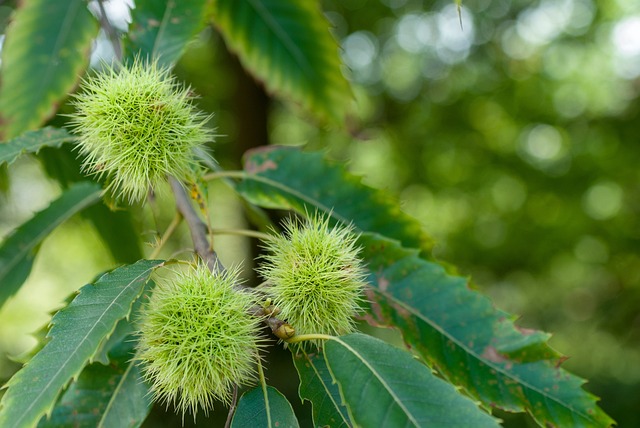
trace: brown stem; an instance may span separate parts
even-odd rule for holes
[[[169,182],[175,197],[177,207],[189,227],[195,251],[201,259],[213,273],[221,273],[225,270],[216,253],[212,248],[208,240],[208,229],[205,223],[202,221],[193,207],[182,184],[173,177],[169,177]]]
[[[103,3],[104,0],[98,0],[98,4],[100,11],[100,15],[99,19],[101,27],[103,28],[112,45],[114,50],[114,54],[118,61],[121,61],[123,56],[122,49],[117,33],[113,26],[111,24],[106,13]]]

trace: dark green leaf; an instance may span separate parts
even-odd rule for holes
[[[229,0],[214,0],[213,18],[229,46],[236,51],[243,65],[254,75],[263,81],[269,90],[292,100],[319,117],[342,121],[352,97],[349,85],[341,73],[338,46],[328,30],[329,24],[322,14],[317,1],[250,0],[243,1]]]
[[[432,246],[432,240],[422,229],[418,221],[403,213],[393,201],[382,193],[363,185],[358,178],[348,173],[343,166],[325,160],[321,153],[306,153],[297,149],[278,147],[269,147],[250,151],[246,155],[244,169],[250,175],[237,186],[238,191],[252,203],[266,208],[295,209],[303,213],[306,207],[315,208],[331,214],[333,218],[348,224],[352,222],[361,231],[375,232],[401,241],[406,247],[417,248],[427,255]]]
[[[295,365],[300,378],[299,394],[301,399],[310,401],[312,405],[312,411],[314,426],[319,427],[329,427],[336,428],[353,426],[350,422],[349,416],[346,407],[342,404],[342,399],[337,385],[332,378],[323,355],[321,353],[309,354],[303,350],[298,354],[293,356]]]
[[[29,274],[40,243],[45,239],[52,230],[76,213],[88,206],[100,200],[101,190],[100,186],[94,183],[84,182],[71,187],[48,207],[38,213],[8,236],[4,241],[0,249],[0,307],[12,295],[17,291]]]
[[[396,242],[377,236],[364,234],[360,240],[364,258],[368,266],[372,287],[367,293],[367,298],[371,304],[369,321],[373,324],[393,325],[401,330],[406,341],[452,383],[460,386],[486,404],[510,411],[529,411],[542,426],[607,427],[613,422],[595,403],[595,398],[581,388],[583,381],[558,367],[561,361],[556,353],[546,343],[548,335],[533,331],[519,331],[508,314],[497,310],[485,296],[468,288],[466,278],[448,275],[442,266],[420,258],[416,250],[403,248]]]
[[[2,51],[2,60],[0,98],[0,121],[3,125],[1,139],[12,138],[27,130],[33,129],[41,124],[55,112],[57,105],[75,85],[83,68],[87,65],[92,42],[98,31],[97,23],[87,8],[87,2],[83,0],[54,1],[46,0],[22,1],[7,29],[5,42]]]
[[[78,296],[67,306],[54,316],[46,345],[33,359],[12,377],[7,384],[8,388],[0,403],[0,426],[14,426],[19,427],[35,425],[44,414],[52,410],[57,397],[71,378],[77,377],[84,366],[95,355],[101,344],[113,331],[118,321],[128,316],[133,302],[139,297],[152,271],[164,262],[157,260],[141,260],[135,264],[124,266],[104,275],[95,283],[86,285],[80,290]]]
[[[4,143],[0,143],[0,165],[5,163],[10,164],[14,162],[21,154],[28,153],[37,153],[43,147],[59,147],[62,143],[71,141],[75,138],[63,129],[48,127],[33,131],[29,131],[11,140]]]
[[[172,66],[181,56],[187,44],[204,25],[207,0],[176,1],[138,0],[135,4],[135,8],[131,11],[132,23],[128,35],[129,39],[127,44],[128,56],[132,58],[138,56],[157,59],[161,65]]]
[[[135,337],[129,336],[118,344],[110,353],[110,364],[93,363],[84,368],[78,379],[71,384],[55,407],[50,417],[41,419],[38,428],[68,427],[73,426],[125,428],[140,426],[146,417],[151,407],[151,399],[148,386],[143,379],[138,365],[130,360],[134,355]]]
[[[473,401],[459,393],[455,387],[433,375],[431,371],[407,352],[372,337],[360,334],[352,334],[328,341],[325,345],[325,359],[333,377],[338,384],[343,398],[355,425],[363,427],[457,427],[464,428],[499,427],[498,421],[480,410]]]
[[[267,386],[265,391],[260,387],[255,388],[243,394],[240,400],[232,421],[232,428],[253,428],[300,427],[290,404],[287,400],[277,389]]]

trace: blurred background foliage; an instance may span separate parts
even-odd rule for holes
[[[345,72],[354,85],[354,103],[346,129],[318,124],[294,106],[273,101],[258,82],[247,76],[212,26],[206,29],[190,47],[175,69],[177,76],[193,86],[202,109],[213,113],[218,136],[213,151],[224,168],[239,168],[243,151],[264,144],[305,145],[343,161],[369,185],[391,191],[436,240],[435,255],[468,276],[504,310],[520,316],[519,325],[553,332],[552,346],[570,357],[564,366],[590,381],[587,389],[602,398],[601,407],[623,426],[640,426],[640,189],[640,98],[640,3],[635,0],[465,0],[460,8],[462,28],[455,3],[449,0],[324,0],[322,6],[342,49]],[[29,319],[37,325],[47,321],[45,313],[60,305],[64,296],[113,263],[91,226],[79,220],[62,228],[46,242],[31,279],[15,299],[24,303],[5,305],[0,315],[0,346],[3,356],[26,350],[31,343],[16,326]],[[0,230],[4,234],[45,205],[50,186],[34,160],[24,160],[11,168],[11,188],[0,204]],[[214,223],[238,227],[240,206],[223,187],[210,189]],[[233,261],[250,260],[249,247],[240,239],[217,242],[220,253]],[[146,206],[138,216],[142,228],[170,222]],[[107,3],[115,23],[125,29],[127,13],[115,0]],[[55,248],[85,248],[93,248],[81,258],[57,255]],[[104,40],[96,46],[93,64],[110,53]],[[5,358],[0,374],[4,379],[16,368]],[[8,15],[10,6],[0,6],[0,19]],[[39,294],[28,287],[58,292]],[[522,419],[514,419],[511,426],[521,426]]]

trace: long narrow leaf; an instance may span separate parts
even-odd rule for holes
[[[29,274],[40,243],[45,239],[52,230],[76,213],[100,200],[101,190],[99,185],[89,182],[82,182],[71,187],[48,207],[38,213],[31,219],[22,225],[6,238],[0,247],[0,307],[12,295],[17,291]]]
[[[350,422],[347,409],[342,403],[342,399],[337,385],[332,378],[323,355],[320,353],[310,354],[303,351],[298,354],[293,356],[295,366],[300,378],[299,394],[301,399],[310,401],[312,405],[312,414],[315,427],[323,427],[327,426],[337,428],[354,426]]]
[[[1,139],[12,138],[27,130],[34,129],[54,113],[58,102],[66,96],[76,83],[83,68],[87,65],[92,42],[98,31],[97,23],[89,11],[85,0],[51,1],[47,0],[22,1],[6,31],[6,39],[2,51],[2,59],[0,97],[0,121],[3,125]]]
[[[339,121],[343,120],[347,106],[351,100],[350,87],[341,72],[337,44],[328,31],[329,24],[322,14],[317,1],[250,0],[214,0],[213,18],[229,46],[236,51],[243,65],[255,76],[263,81],[268,89],[299,104],[319,117]]]
[[[163,65],[171,66],[180,58],[187,44],[204,25],[207,0],[174,1],[137,0],[131,13],[132,17],[132,25],[128,34],[128,41],[126,45],[128,58],[133,58],[137,56],[153,58]]]
[[[419,258],[416,250],[402,248],[397,242],[373,235],[363,235],[360,241],[370,273],[370,283],[374,285],[366,295],[371,304],[369,321],[373,324],[393,325],[401,330],[405,340],[451,382],[464,387],[468,392],[482,400],[485,404],[516,412],[527,411],[543,426],[606,427],[614,422],[596,405],[596,398],[582,389],[583,380],[558,367],[562,360],[546,343],[548,335],[533,331],[518,331],[509,315],[495,309],[489,299],[469,289],[465,278],[448,275],[440,265]]]
[[[453,386],[433,375],[429,369],[406,352],[370,336],[359,334],[352,334],[326,342],[324,356],[333,377],[338,384],[345,404],[356,426],[376,428],[381,427],[429,427],[468,428],[499,427],[498,421],[480,410],[474,402],[460,394]]]
[[[146,417],[151,407],[151,400],[148,387],[144,380],[136,363],[131,361],[135,343],[134,338],[129,336],[113,350],[109,366],[97,362],[85,367],[78,379],[71,384],[57,404],[50,417],[41,419],[38,428],[46,428],[74,426],[123,428],[140,426]]]
[[[7,384],[8,388],[0,403],[0,426],[29,427],[35,425],[44,414],[51,411],[60,392],[71,379],[77,377],[82,369],[96,352],[103,340],[111,334],[118,321],[129,315],[132,304],[141,293],[153,270],[164,262],[157,260],[141,260],[135,264],[124,266],[102,276],[97,282],[84,286],[72,302],[53,317],[47,343],[41,351],[34,356],[32,360],[13,376]]]
[[[243,394],[239,402],[232,421],[231,428],[251,428],[260,427],[271,428],[284,427],[295,428],[299,426],[291,405],[284,395],[282,395],[277,389],[268,386],[265,391],[260,387],[255,388]]]
[[[29,131],[11,140],[0,144],[0,165],[13,163],[20,155],[27,153],[37,153],[42,147],[59,147],[62,143],[71,141],[75,138],[65,130],[51,127],[47,127],[34,131]]]
[[[432,240],[422,229],[420,223],[402,212],[392,200],[381,192],[370,188],[362,184],[359,178],[348,173],[343,166],[325,160],[321,153],[306,153],[294,148],[276,147],[255,149],[247,153],[244,160],[244,169],[250,175],[237,186],[238,191],[251,202],[262,207],[273,208],[295,209],[303,213],[306,207],[312,207],[326,212],[336,219],[348,223],[352,222],[361,231],[375,232],[399,240],[407,247],[418,248],[426,255],[432,247]]]

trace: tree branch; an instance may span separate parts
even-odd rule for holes
[[[225,270],[216,253],[212,248],[208,239],[208,229],[205,223],[202,221],[193,207],[182,184],[172,177],[169,177],[169,182],[175,197],[176,205],[179,211],[188,225],[190,230],[195,251],[201,259],[213,273],[221,273]]]

